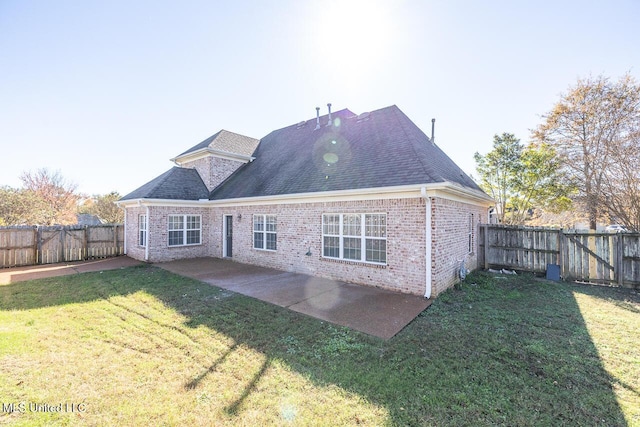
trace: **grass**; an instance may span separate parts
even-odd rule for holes
[[[525,276],[501,278],[473,273],[459,289],[446,292],[394,339],[384,341],[144,265],[117,271],[84,274],[0,286],[0,404],[4,404],[0,422],[18,425],[470,425],[640,425],[640,295],[631,290],[552,283]],[[62,405],[63,412],[31,411],[28,404]],[[10,402],[16,410],[8,412]]]

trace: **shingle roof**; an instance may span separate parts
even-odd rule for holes
[[[121,200],[136,199],[142,198],[155,199],[192,200],[206,199],[209,195],[208,189],[195,169],[191,169],[178,167],[174,167],[130,193],[121,198]]]
[[[325,126],[328,120],[326,115],[321,117],[322,128],[315,130],[316,122],[315,118],[308,120],[303,126],[293,125],[272,132],[261,140],[254,154],[255,160],[246,164],[211,192],[210,199],[223,199],[382,187],[445,182],[452,182],[471,189],[481,191],[477,185],[397,107],[393,105],[370,113],[366,118],[362,115],[357,116],[345,109],[332,114],[333,126]]]
[[[251,156],[255,150],[259,142],[258,139],[253,138],[227,131],[223,129],[177,156],[177,158],[185,155],[208,147],[215,150],[247,156]]]

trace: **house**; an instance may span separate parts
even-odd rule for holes
[[[99,225],[103,224],[103,222],[97,215],[85,213],[78,213],[80,214],[76,214],[76,223],[77,225],[86,226],[90,226]]]
[[[273,131],[259,140],[222,130],[172,159],[176,166],[122,198],[118,204],[125,209],[125,251],[131,257],[151,263],[191,257],[222,257],[246,263],[432,297],[456,283],[461,265],[472,271],[477,267],[476,245],[477,224],[486,220],[492,200],[423,132],[396,105],[357,115],[347,109],[331,113],[330,103],[328,113],[302,122]]]

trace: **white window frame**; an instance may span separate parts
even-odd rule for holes
[[[148,242],[148,219],[146,214],[139,214],[138,217],[138,246],[142,247],[146,247]]]
[[[363,213],[323,213],[322,218],[322,258],[335,259],[354,262],[378,265],[387,265],[387,249],[386,245],[387,241],[387,214],[378,212],[367,212]],[[384,218],[384,236],[367,235],[367,226],[366,222],[367,216],[375,216],[379,216]],[[367,260],[367,241],[384,241],[384,261]],[[345,258],[345,239],[360,239],[360,258]],[[349,224],[345,227],[344,218],[355,215],[360,215],[359,234],[345,234],[345,228],[349,228]],[[326,238],[338,238],[339,246],[339,257],[325,255]],[[325,233],[327,223],[326,221],[327,217],[339,217],[339,228],[338,233]]]
[[[274,252],[277,251],[277,216],[273,214],[253,214],[253,248],[257,250],[261,250]],[[268,236],[273,236],[274,248],[267,248]],[[262,240],[262,246],[256,246],[256,235],[260,235]],[[262,228],[256,230],[256,226],[261,224]],[[272,229],[269,229],[268,225],[272,226]],[[269,223],[268,219],[271,220]]]
[[[186,215],[168,215],[167,236],[167,241],[168,247],[196,246],[202,244],[202,215],[184,214]],[[171,236],[172,232],[182,232],[181,243],[175,244],[171,244],[170,235]],[[198,231],[198,242],[194,243],[187,243],[188,232],[192,232],[194,231]],[[172,218],[176,217],[182,217],[182,227],[171,229]],[[198,218],[198,228],[189,228],[189,219],[193,218]]]

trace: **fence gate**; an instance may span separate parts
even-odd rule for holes
[[[124,251],[124,230],[121,224],[115,225],[77,226],[48,226],[34,227],[30,226],[12,227],[0,227],[0,267],[8,267],[76,261],[122,255]]]
[[[562,274],[565,280],[585,281],[595,283],[617,283],[620,269],[615,267],[618,259],[616,252],[620,246],[618,235],[593,233],[570,233],[564,232],[559,236],[563,242],[560,256]]]
[[[616,234],[584,232],[572,232],[559,229],[543,227],[518,227],[494,225],[480,225],[479,242],[479,263],[486,268],[504,268],[541,273],[545,272],[547,264],[560,264],[561,274],[564,280],[640,287],[640,233],[620,233]]]

